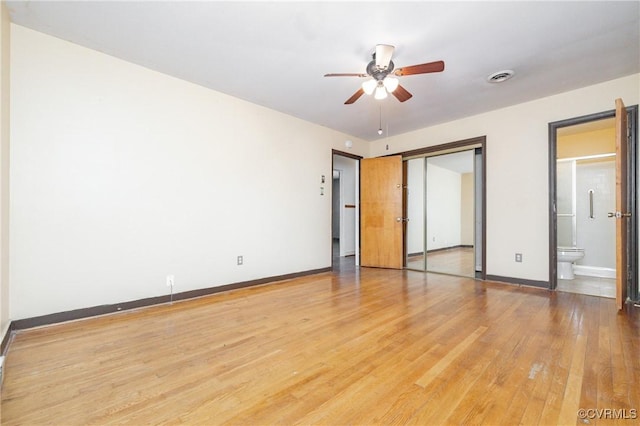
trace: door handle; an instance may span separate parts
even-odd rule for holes
[[[409,218],[396,217],[396,222],[408,222],[409,220]]]
[[[631,213],[624,213],[618,211],[614,212],[610,212],[606,215],[611,218],[613,217],[617,219],[619,219],[625,217],[630,217],[632,216]]]

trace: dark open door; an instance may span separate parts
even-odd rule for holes
[[[403,265],[403,181],[402,156],[390,156],[388,157],[374,158],[361,160],[361,258],[360,262],[361,266],[402,269]]]

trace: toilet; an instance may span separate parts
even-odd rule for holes
[[[564,279],[569,280],[574,279],[573,263],[583,258],[585,254],[583,248],[567,247],[557,247],[557,273],[558,279]]]

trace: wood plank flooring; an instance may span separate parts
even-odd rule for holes
[[[340,272],[326,273],[202,298],[20,332],[10,345],[6,361],[1,410],[2,425],[171,424],[492,424],[625,424],[638,424],[632,418],[640,407],[640,321],[637,311],[618,314],[613,300],[412,271],[345,268]],[[587,420],[578,418],[578,409],[590,409]]]
[[[475,277],[475,264],[474,249],[467,247],[456,247],[456,248],[427,252],[427,260],[426,271],[433,272],[470,277]],[[413,256],[408,259],[407,268],[417,270],[425,270],[424,256]]]

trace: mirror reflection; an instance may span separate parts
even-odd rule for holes
[[[475,260],[478,256],[475,249],[476,231],[476,195],[479,181],[474,177],[479,174],[475,164],[474,150],[465,151],[407,160],[407,233],[406,237],[407,251],[406,266],[410,269],[473,277],[476,270]]]

